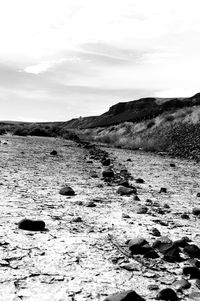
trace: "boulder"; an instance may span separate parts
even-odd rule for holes
[[[121,195],[121,196],[128,195],[128,196],[132,194],[136,194],[137,192],[136,188],[132,187],[134,188],[131,188],[123,186],[119,186],[117,190],[117,193]]]
[[[126,291],[114,294],[109,296],[104,299],[104,301],[145,301],[145,299],[143,298],[134,291],[132,290],[128,290],[130,291]]]
[[[200,207],[196,207],[195,208],[194,207],[192,211],[193,215],[200,215]]]
[[[32,231],[44,231],[45,229],[45,222],[41,220],[35,220],[27,219],[25,218],[20,221],[18,225],[19,229],[27,230]]]
[[[113,178],[114,176],[114,171],[110,168],[106,168],[108,169],[103,170],[102,175],[104,178]]]
[[[157,294],[156,299],[159,300],[173,301],[177,301],[179,299],[175,291],[170,288],[165,288],[167,289],[163,289]]]
[[[57,155],[57,151],[56,150],[52,150],[54,151],[51,151],[50,155],[56,156]]]
[[[75,193],[73,189],[69,186],[68,185],[60,189],[59,194],[62,195],[67,196],[71,196],[75,195]]]

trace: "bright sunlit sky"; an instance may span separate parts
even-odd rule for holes
[[[149,96],[165,97],[190,96],[200,91],[200,0],[16,0],[0,0],[0,105],[0,120],[48,121],[65,120],[81,116],[98,115],[107,111],[110,106],[121,101],[127,101]]]

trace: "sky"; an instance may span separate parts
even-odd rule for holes
[[[144,97],[180,97],[192,96],[200,91],[200,20],[199,16],[200,6],[200,0],[16,0],[0,0],[0,120],[41,121],[63,121],[82,116],[88,116],[99,115],[108,110],[110,106],[123,101],[129,101]]]

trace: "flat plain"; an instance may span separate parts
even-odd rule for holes
[[[102,180],[102,172],[103,168],[100,162],[90,159],[88,150],[77,146],[76,142],[55,138],[23,137],[2,136],[0,147],[0,212],[1,217],[0,230],[0,300],[9,301],[18,301],[22,300],[33,301],[65,301],[104,300],[108,295],[128,289],[133,289],[147,300],[154,300],[158,291],[153,291],[148,288],[150,284],[158,285],[159,289],[167,287],[173,287],[174,281],[182,279],[182,268],[186,262],[160,262],[160,259],[149,259],[144,262],[137,256],[132,258],[125,255],[127,251],[126,240],[137,237],[143,237],[152,244],[156,239],[152,234],[152,228],[157,228],[163,236],[168,236],[171,240],[176,240],[186,236],[199,246],[200,240],[199,218],[192,214],[192,208],[200,206],[200,198],[196,197],[200,189],[200,173],[199,164],[193,161],[174,159],[152,154],[112,148],[103,148],[109,153],[115,173],[126,168],[132,176],[131,184],[137,188],[139,200],[135,200],[133,196],[121,196],[116,193],[117,188],[116,184],[109,184]],[[40,219],[46,222],[46,231],[41,232],[25,231],[18,228],[18,223],[22,218]],[[75,190],[75,196],[63,196],[59,194],[60,188],[67,184]],[[137,214],[138,205],[148,205],[148,212],[144,214]],[[183,293],[186,299],[189,293],[199,291],[193,282],[191,288]],[[130,271],[125,269],[124,265],[129,262],[135,267]],[[56,150],[59,154],[55,156],[50,155],[51,150]],[[160,187],[165,187],[168,193],[160,193]],[[180,218],[184,212],[188,215],[189,219]],[[144,183],[136,183],[136,178],[142,178]],[[151,200],[151,207],[147,204],[146,199]],[[91,200],[95,206],[88,205]],[[173,168],[170,163],[176,164]]]

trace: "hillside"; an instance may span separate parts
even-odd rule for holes
[[[36,136],[61,137],[78,141],[77,135],[86,140],[110,144],[111,146],[132,149],[141,149],[147,151],[160,152],[164,152],[170,155],[183,157],[191,159],[200,160],[200,92],[192,97],[186,98],[143,98],[138,100],[127,102],[121,102],[109,108],[107,112],[99,116],[83,117],[75,118],[71,120],[63,122],[46,122],[34,123],[5,121],[0,123],[0,134],[10,134],[24,136]]]

